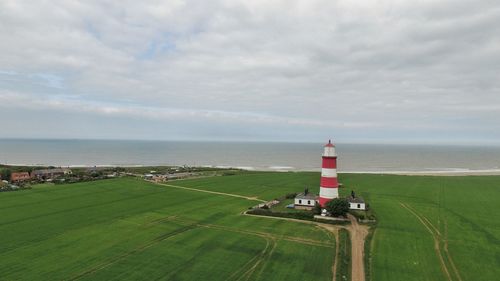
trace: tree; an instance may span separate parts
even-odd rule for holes
[[[9,169],[2,169],[0,173],[0,176],[2,180],[6,180],[9,181],[11,176],[11,170]]]
[[[335,217],[341,216],[345,216],[349,210],[349,204],[346,199],[340,198],[335,198],[327,203],[325,209],[333,216],[337,216]]]

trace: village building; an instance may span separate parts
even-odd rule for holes
[[[296,196],[294,200],[294,208],[297,209],[302,209],[311,210],[315,206],[317,199],[317,195],[314,194],[309,192],[308,188],[306,188],[304,192],[297,195]]]
[[[11,182],[18,182],[27,181],[31,179],[30,174],[27,172],[15,172],[11,173]]]
[[[52,179],[65,175],[72,174],[72,170],[65,168],[57,168],[53,169],[46,169],[36,170],[32,171],[31,176],[33,178],[35,178],[39,180],[43,180]]]
[[[349,208],[353,210],[366,210],[366,204],[362,197],[356,197],[354,191],[351,191],[351,196],[350,196],[346,198],[349,204]]]

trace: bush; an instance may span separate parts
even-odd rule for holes
[[[278,217],[289,218],[305,220],[313,220],[314,216],[312,213],[308,212],[295,212],[291,213],[281,212],[273,212],[267,209],[257,208],[259,209],[253,209],[249,211],[247,211],[247,214],[266,216]]]
[[[316,202],[314,207],[313,212],[315,215],[320,215],[322,211],[322,209],[321,205],[317,202]]]
[[[290,194],[286,194],[285,198],[288,199],[294,199],[296,197],[297,193],[288,193]]]
[[[345,216],[349,210],[349,204],[346,199],[342,198],[334,198],[326,204],[326,208],[329,213],[333,216]]]

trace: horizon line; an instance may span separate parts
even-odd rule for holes
[[[232,139],[228,140],[220,139],[181,139],[183,138],[175,139],[151,139],[129,138],[71,138],[59,137],[61,138],[53,137],[0,137],[0,140],[21,141],[132,141],[155,142],[190,142],[199,143],[203,142],[220,143],[276,143],[299,144],[322,144],[323,142],[310,141],[270,140],[250,140]],[[333,137],[332,139],[335,144],[349,144],[372,145],[405,145],[428,146],[485,146],[500,147],[500,143],[488,142],[458,142],[453,143],[443,142],[434,142],[424,141],[420,142],[398,141],[391,140],[385,141],[378,141],[374,140],[370,141],[366,140],[359,141],[349,140],[336,141]],[[324,143],[325,143],[329,140],[327,139]]]

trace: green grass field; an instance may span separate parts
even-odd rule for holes
[[[331,280],[335,243],[330,234],[320,229],[303,224],[240,215],[242,211],[259,202],[238,198],[184,190],[155,185],[139,180],[126,178],[68,185],[44,186],[25,191],[0,193],[0,200],[0,280],[7,280],[250,280],[281,280],[285,279],[316,280]]]
[[[497,210],[500,200],[500,176],[441,177],[421,176],[361,175],[342,175],[341,180],[347,187],[341,191],[345,196],[353,188],[368,200],[375,212],[379,221],[373,239],[371,272],[373,280],[498,280],[500,273],[500,218]],[[435,238],[440,250],[435,251]],[[443,269],[441,257],[445,268]]]
[[[242,216],[241,212],[260,202],[239,198],[157,185],[130,178],[117,179],[58,186],[41,186],[30,190],[0,193],[0,280],[267,280],[332,280],[332,267],[335,251],[335,240],[330,233],[310,225],[268,218]],[[443,177],[368,175],[342,174],[340,179],[347,187],[340,192],[346,196],[352,188],[369,202],[377,216],[378,222],[371,247],[372,261],[370,272],[373,280],[495,280],[500,274],[500,223],[496,208],[500,200],[500,177]],[[301,192],[306,185],[314,192],[318,191],[319,173],[246,173],[241,175],[174,181],[174,185],[235,194],[269,200],[291,192]]]
[[[435,177],[431,176],[407,176],[356,174],[340,174],[340,180],[346,187],[340,190],[343,196],[349,195],[352,188],[369,202],[379,221],[371,245],[372,261],[370,273],[373,280],[496,280],[500,274],[500,221],[497,209],[500,201],[500,176]],[[206,189],[231,191],[246,195],[262,194],[262,198],[269,199],[280,196],[288,192],[301,192],[306,185],[314,192],[318,192],[319,173],[262,173],[255,176],[251,174],[231,177],[184,181],[183,185]],[[435,250],[435,240],[439,243],[438,251]],[[278,181],[267,181],[268,178],[279,179]]]

